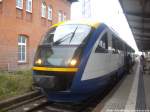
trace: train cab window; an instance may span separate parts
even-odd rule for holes
[[[105,33],[101,38],[95,51],[97,53],[108,53],[108,40],[107,33]]]
[[[54,39],[54,35],[56,28],[55,26],[54,28],[50,29],[44,36],[46,37],[42,39],[41,44],[52,44]]]

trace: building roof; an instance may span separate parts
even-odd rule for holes
[[[128,21],[129,25],[131,29],[136,42],[137,46],[140,51],[145,51],[150,50],[150,1],[148,0],[119,0],[123,9],[125,15]]]

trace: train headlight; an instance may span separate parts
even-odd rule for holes
[[[71,67],[72,66],[75,66],[77,64],[77,60],[76,59],[72,59],[70,62]]]
[[[42,60],[40,59],[39,59],[35,61],[35,64],[40,65],[42,64]]]

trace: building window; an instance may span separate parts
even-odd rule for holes
[[[22,35],[21,34],[18,38],[18,62],[26,62],[26,56],[27,58],[26,54],[27,55],[26,51],[27,43],[27,37]]]
[[[31,12],[32,12],[32,0],[26,0],[26,11]]]
[[[52,20],[52,9],[49,5],[48,10],[48,20]]]
[[[3,5],[2,1],[0,1],[0,15],[2,13]]]
[[[16,0],[16,8],[23,9],[23,0]]]
[[[45,18],[46,16],[46,3],[44,2],[42,2],[41,9],[41,16]]]
[[[58,22],[64,21],[63,20],[63,15],[61,11],[59,11],[58,14]]]

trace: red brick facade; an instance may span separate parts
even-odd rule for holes
[[[60,11],[66,14],[66,19],[70,19],[70,11],[71,3],[66,0],[32,0],[32,13],[27,12],[26,9],[26,0],[23,0],[23,9],[20,9],[16,8],[16,0],[2,0],[2,2],[0,2],[0,48],[0,70],[14,70],[27,69],[31,67],[32,65],[34,54],[36,50],[38,44],[41,38],[41,37],[48,28],[53,24],[58,22],[58,11]],[[19,63],[18,60],[18,37],[19,35],[23,35],[27,37],[27,59],[25,63]],[[51,5],[52,9],[52,21],[48,20],[47,17],[47,11],[46,14],[46,18],[41,17],[41,7],[42,1],[45,1],[46,5],[47,6]],[[46,6],[46,10],[48,10],[47,8]]]

